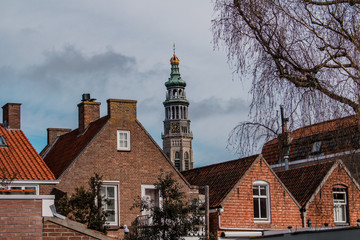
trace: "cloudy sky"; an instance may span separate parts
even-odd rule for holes
[[[211,20],[217,16],[213,11],[213,2],[208,0],[159,1],[83,0],[72,1],[68,0],[36,0],[24,1],[1,1],[0,9],[0,105],[10,102],[22,103],[22,128],[36,149],[40,152],[46,143],[46,127],[77,128],[77,106],[83,93],[88,93],[102,103],[101,115],[106,115],[106,100],[110,98],[133,99],[138,100],[138,118],[161,147],[161,134],[163,130],[165,89],[164,82],[168,79],[170,72],[169,60],[173,51],[173,43],[176,43],[176,53],[180,60],[180,72],[187,85],[187,97],[190,102],[189,111],[194,138],[193,142],[195,167],[238,158],[235,153],[226,149],[228,136],[232,128],[240,121],[247,119],[249,100],[247,84],[241,82],[227,62],[226,52],[221,48],[215,50],[212,41]]]

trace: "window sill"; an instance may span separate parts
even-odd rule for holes
[[[349,226],[349,223],[345,222],[344,223],[336,222],[335,221],[335,226]]]
[[[254,223],[272,223],[270,222],[272,221],[268,220],[254,219]]]
[[[120,226],[114,225],[108,225],[107,228],[108,226],[108,231],[115,231],[121,228]]]

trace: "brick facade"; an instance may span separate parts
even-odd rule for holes
[[[302,225],[299,208],[298,206],[286,190],[281,184],[278,179],[270,169],[263,158],[258,161],[255,164],[236,187],[223,205],[223,211],[220,216],[221,226],[224,230],[217,228],[219,227],[210,226],[210,229],[218,229],[217,236],[221,236],[221,233],[225,231],[230,231],[224,229],[229,229],[234,228],[235,231],[250,229],[287,229],[290,225],[294,228],[300,228]],[[254,222],[253,189],[253,183],[260,180],[269,183],[270,195],[270,222]],[[212,219],[211,223],[218,223],[218,220]],[[218,216],[214,214],[210,216],[213,218]]]
[[[336,226],[334,220],[334,211],[333,190],[334,186],[341,186],[347,188],[348,213],[348,223],[344,225],[357,226],[357,219],[360,219],[360,191],[348,173],[344,168],[340,165],[336,167],[320,190],[316,195],[313,200],[309,203],[307,211],[307,219],[311,219],[312,226],[322,226],[326,223],[330,226]]]
[[[108,119],[104,126],[100,130],[83,149],[79,154],[59,177],[60,182],[55,188],[64,192],[73,193],[76,187],[84,186],[88,187],[88,180],[96,173],[103,176],[103,181],[118,181],[119,199],[119,226],[113,228],[108,232],[109,236],[119,237],[123,237],[123,225],[130,226],[137,216],[141,214],[139,209],[134,209],[130,210],[136,200],[141,194],[141,185],[146,184],[154,184],[162,171],[166,173],[173,173],[175,178],[183,188],[183,192],[189,192],[190,188],[179,172],[177,172],[162,151],[136,118],[136,101],[130,100],[109,99],[108,102]],[[130,151],[117,151],[117,130],[123,130],[130,131],[130,135],[131,147]],[[52,187],[43,187],[41,191],[48,194],[52,192]],[[46,162],[51,161],[45,157]]]
[[[0,199],[0,239],[17,240],[42,240],[42,199]]]

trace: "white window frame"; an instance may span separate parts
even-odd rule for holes
[[[0,189],[5,190],[9,190],[10,193],[13,188],[14,191],[14,188],[20,188],[20,190],[26,190],[26,188],[35,188],[35,194],[3,194],[6,195],[20,195],[25,196],[23,195],[28,195],[32,196],[39,195],[39,185],[35,185],[29,184],[30,185],[24,184],[15,184],[11,183],[11,184],[4,186],[3,185]]]
[[[144,184],[142,185],[141,186],[141,199],[143,199],[144,198],[146,189],[156,189],[156,186],[151,184]],[[163,204],[163,197],[162,199],[161,195],[159,191],[159,207],[162,208]],[[145,211],[142,211],[142,215],[147,215]]]
[[[345,187],[334,187],[333,189],[333,193],[334,211],[334,222],[338,224],[344,224],[348,223],[347,208],[348,210],[347,192],[347,188]],[[344,194],[344,200],[335,200],[334,195],[335,194]],[[345,218],[346,219],[340,219],[342,218],[341,215],[342,215],[340,211],[343,211]]]
[[[117,150],[120,151],[130,151],[131,149],[130,132],[131,131],[123,130],[117,130]],[[127,145],[126,147],[122,146],[121,147],[120,141],[124,141],[120,138],[121,134],[126,134],[127,136],[127,137],[126,141]]]
[[[260,195],[260,191],[258,196],[253,194],[253,204],[255,198],[259,199],[258,204],[260,205],[258,206],[259,212],[259,217],[257,218],[255,218],[255,214],[254,214],[254,222],[270,222],[271,220],[271,213],[270,194],[270,187],[269,183],[265,181],[260,180],[258,181],[254,181],[252,185],[252,193],[254,189],[254,187],[258,187],[256,188],[260,189],[260,187],[265,187],[266,193],[266,195]],[[260,199],[266,199],[266,209],[267,217],[265,218],[261,218],[261,210]],[[253,213],[256,213],[255,212],[255,209],[253,205]]]
[[[119,206],[120,202],[119,191],[119,182],[117,181],[103,181],[102,183],[102,187],[113,187],[114,189],[114,210],[115,220],[113,221],[106,221],[106,224],[110,226],[119,226],[119,217],[120,219],[119,212]],[[106,207],[106,205],[103,205],[105,211],[107,210]],[[105,197],[106,199],[106,195],[102,197]]]

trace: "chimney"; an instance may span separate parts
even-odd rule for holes
[[[114,99],[109,99],[107,100],[108,106],[108,115],[110,118],[117,119],[125,121],[132,121],[136,119],[137,112],[136,107],[137,101],[135,100]]]
[[[90,123],[100,118],[100,104],[102,103],[96,102],[94,101],[97,99],[91,99],[89,93],[87,93],[82,95],[82,101],[79,105],[78,103],[79,121],[79,131],[82,132],[87,128]]]
[[[7,103],[2,107],[3,109],[3,124],[6,128],[11,129],[19,129],[21,128],[20,119],[20,108],[21,104],[17,103]]]
[[[47,146],[50,146],[54,142],[57,137],[65,134],[71,131],[71,129],[61,128],[48,128],[47,131]]]

